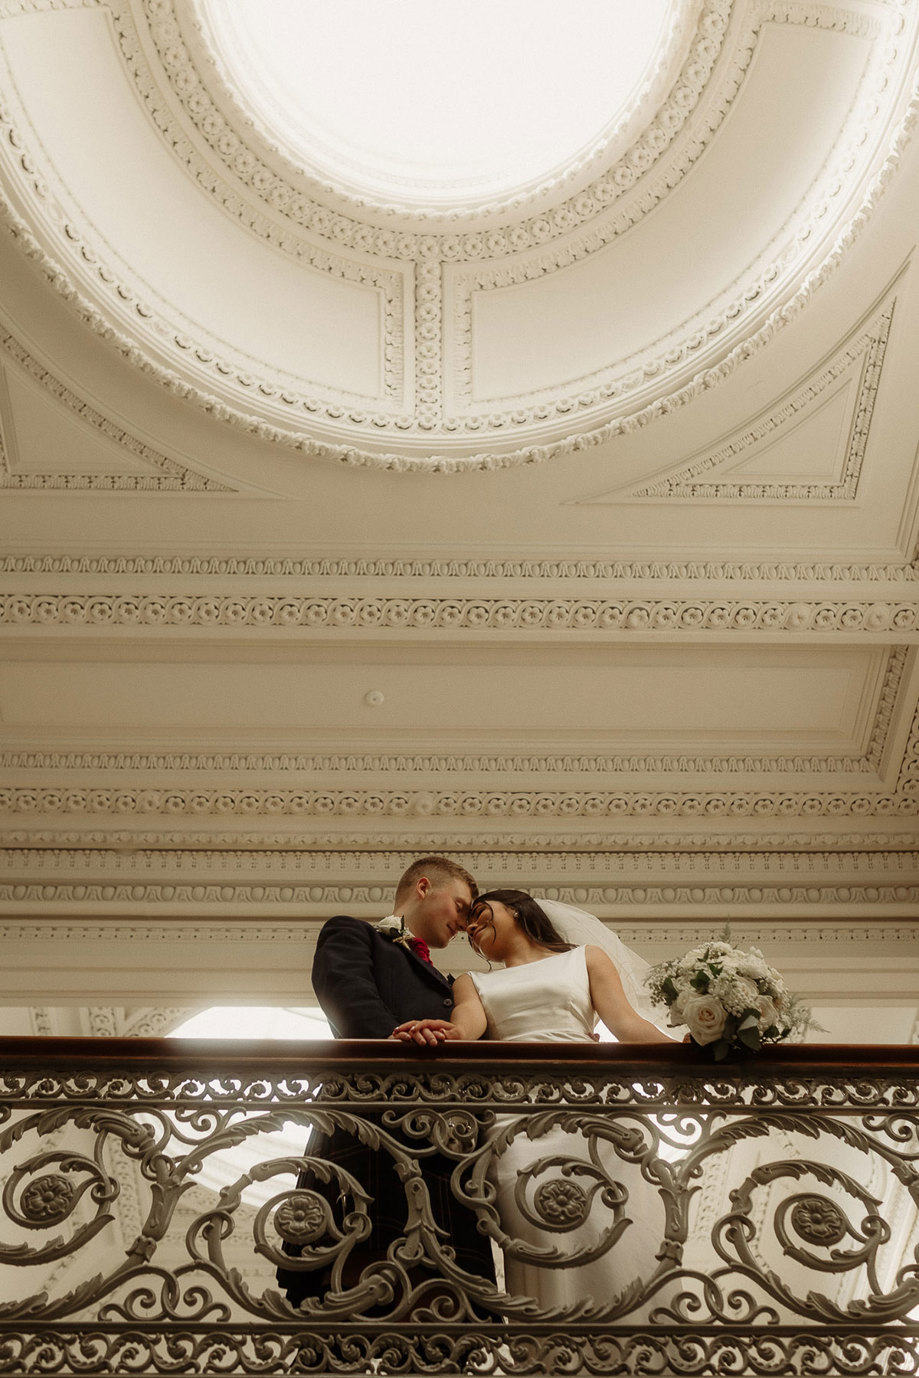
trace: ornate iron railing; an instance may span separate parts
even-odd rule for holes
[[[715,1068],[689,1046],[461,1045],[428,1055],[386,1043],[236,1044],[154,1040],[0,1039],[2,1225],[0,1229],[0,1373],[260,1373],[915,1374],[919,1370],[919,1049],[798,1047]],[[404,1237],[383,1261],[361,1260],[373,1205],[368,1184],[306,1137],[310,1130],[350,1137],[397,1167]],[[466,1271],[442,1229],[427,1167],[431,1158],[450,1164],[452,1194],[494,1244],[496,1281]],[[274,1280],[278,1263],[313,1279],[332,1269],[324,1290],[293,1307]]]

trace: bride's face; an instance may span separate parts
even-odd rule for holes
[[[501,902],[495,900],[475,902],[466,930],[470,944],[481,956],[501,961],[517,931],[516,917],[513,911]]]

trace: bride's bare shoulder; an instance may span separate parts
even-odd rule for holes
[[[609,955],[599,947],[592,945],[585,945],[585,952],[588,968],[592,970],[599,969],[611,969],[615,971],[616,968]]]

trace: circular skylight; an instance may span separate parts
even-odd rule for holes
[[[553,179],[611,137],[663,61],[675,31],[673,19],[679,0],[445,0],[199,0],[206,30],[239,97],[277,145],[313,173],[354,194],[431,207],[470,204],[519,193]]]

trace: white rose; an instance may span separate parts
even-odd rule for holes
[[[716,1041],[725,1029],[726,1013],[719,1001],[708,995],[697,995],[690,997],[683,1002],[682,1014],[683,1020],[688,1026],[691,1035],[698,1044],[703,1045]]]
[[[780,1027],[780,1014],[774,1002],[768,995],[757,995],[752,1004],[759,1014],[759,1027],[762,1033],[773,1026]]]
[[[374,927],[380,932],[387,935],[402,932],[404,920],[399,916],[392,915],[385,918],[376,923]]]

